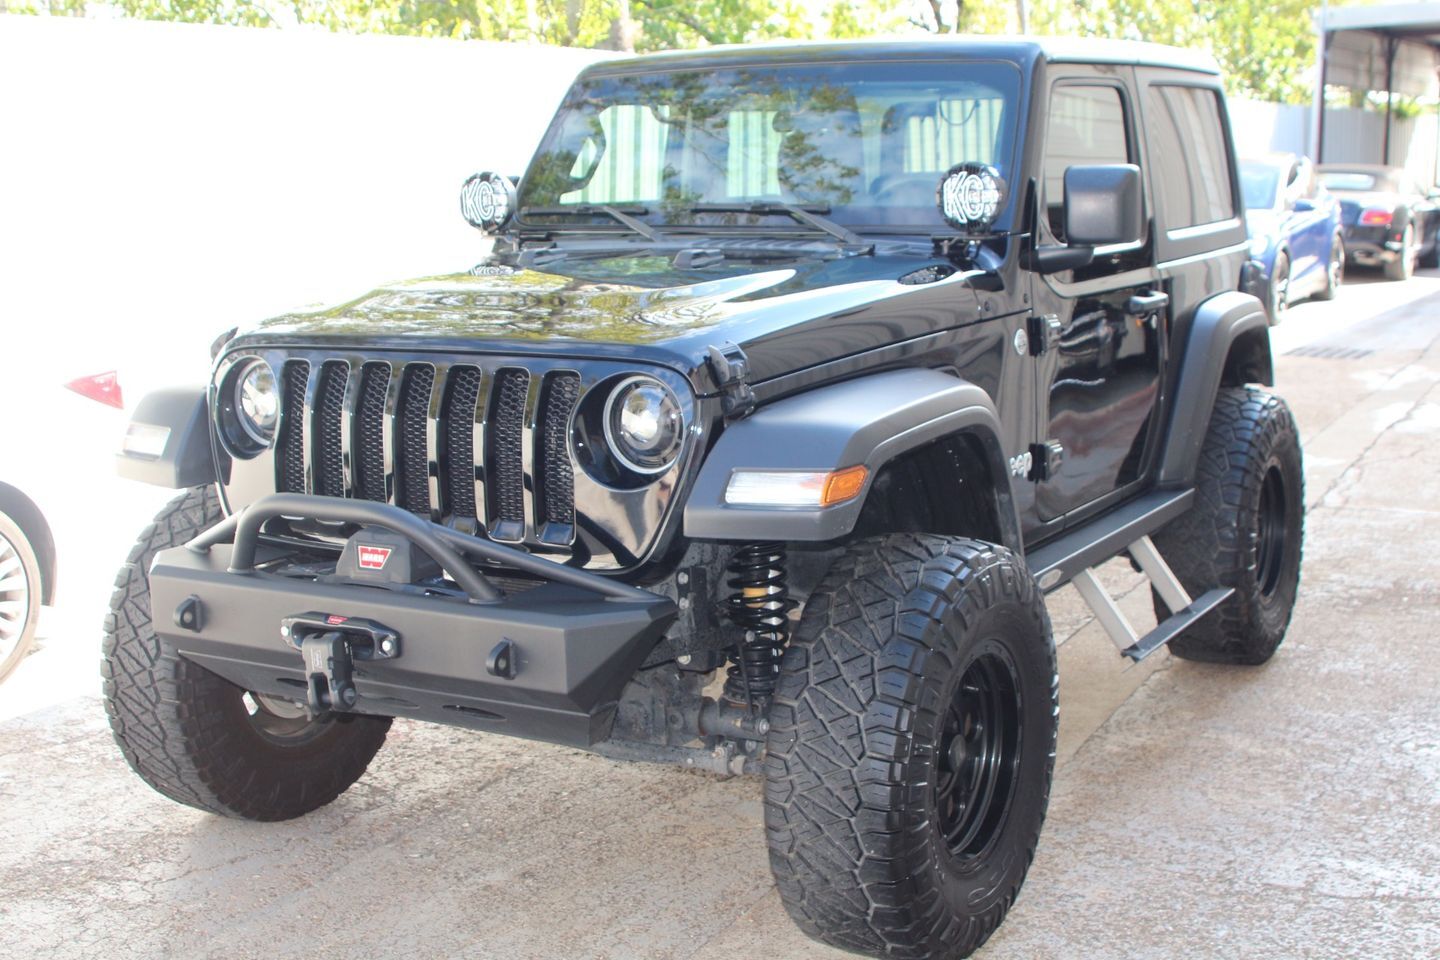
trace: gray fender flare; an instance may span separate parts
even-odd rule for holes
[[[117,472],[124,478],[172,489],[182,489],[217,481],[216,464],[212,446],[205,387],[162,389],[146,395],[138,404],[131,418],[131,424],[165,428],[168,432],[163,450],[158,457],[142,456],[122,449],[117,455]]]
[[[1273,386],[1273,362],[1269,339],[1269,325],[1262,303],[1252,295],[1231,290],[1208,299],[1196,309],[1185,347],[1159,471],[1159,484],[1168,486],[1187,485],[1193,481],[1215,400],[1236,344],[1245,351],[1239,359],[1247,365],[1246,378]]]
[[[1001,440],[1001,427],[993,401],[981,387],[933,369],[911,369],[880,373],[825,387],[770,403],[747,418],[727,427],[705,460],[684,511],[684,534],[692,539],[739,540],[827,541],[848,534],[854,527],[878,470],[892,458],[945,436],[965,431],[980,442],[994,483],[999,526],[1006,547],[1021,549],[1020,529]],[[827,508],[758,507],[726,504],[725,491],[736,470],[829,471],[863,464],[869,471],[861,496]]]

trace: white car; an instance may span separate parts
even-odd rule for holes
[[[0,682],[13,673],[35,646],[42,607],[55,604],[61,581],[97,601],[106,593],[106,578],[113,577],[114,553],[99,559],[102,548],[93,539],[108,515],[124,513],[133,494],[114,479],[113,459],[124,432],[123,398],[117,376],[113,371],[64,383],[53,365],[15,363],[0,369],[0,401],[14,413],[7,421],[0,444]],[[134,513],[127,515],[126,526],[133,526]],[[82,611],[88,621],[93,611]]]

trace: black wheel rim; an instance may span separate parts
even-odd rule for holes
[[[1019,773],[1021,733],[1021,702],[1014,664],[999,646],[978,655],[966,666],[945,714],[937,744],[934,796],[937,828],[947,849],[962,867],[981,859],[997,838],[1012,800]]]
[[[1286,496],[1284,481],[1278,467],[1272,466],[1267,472],[1262,483],[1257,523],[1257,546],[1256,575],[1262,596],[1269,597],[1273,595],[1281,580],[1287,535]]]

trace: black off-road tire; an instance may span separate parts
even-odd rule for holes
[[[1058,716],[1055,648],[1043,598],[1022,560],[1002,547],[971,540],[906,534],[859,541],[848,549],[806,604],[795,639],[786,651],[771,713],[766,767],[765,818],[772,870],[786,908],[806,934],[835,946],[879,957],[956,958],[968,956],[991,936],[1014,902],[1035,852],[1048,801]],[[983,757],[988,736],[999,746],[991,769],[1009,772],[989,789],[994,801],[952,807],[940,798],[947,785],[965,797],[970,757]],[[996,719],[967,726],[965,716],[989,716],[970,707],[982,686],[995,693]],[[975,842],[967,847],[966,811],[974,811]],[[941,831],[957,823],[953,842]]]
[[[156,552],[185,543],[222,518],[213,487],[196,487],[173,500],[142,533],[118,575],[105,625],[102,668],[105,704],[114,737],[130,766],[145,782],[167,797],[201,810],[230,817],[266,821],[295,818],[331,802],[359,778],[384,741],[391,719],[351,715],[323,722],[275,715],[238,687],[186,659],[153,633],[147,574]]]
[[[1218,587],[1232,587],[1236,592],[1216,610],[1169,643],[1170,652],[1181,658],[1207,662],[1256,665],[1266,662],[1280,645],[1290,621],[1298,589],[1303,544],[1304,490],[1302,455],[1295,421],[1283,400],[1257,387],[1221,387],[1201,453],[1194,506],[1154,536],[1155,544],[1192,597]],[[1154,601],[1157,617],[1168,616],[1168,610],[1156,596]]]

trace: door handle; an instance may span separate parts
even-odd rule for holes
[[[1131,296],[1127,302],[1126,313],[1130,316],[1142,316],[1154,313],[1166,307],[1171,300],[1167,293],[1159,291],[1155,291]]]

